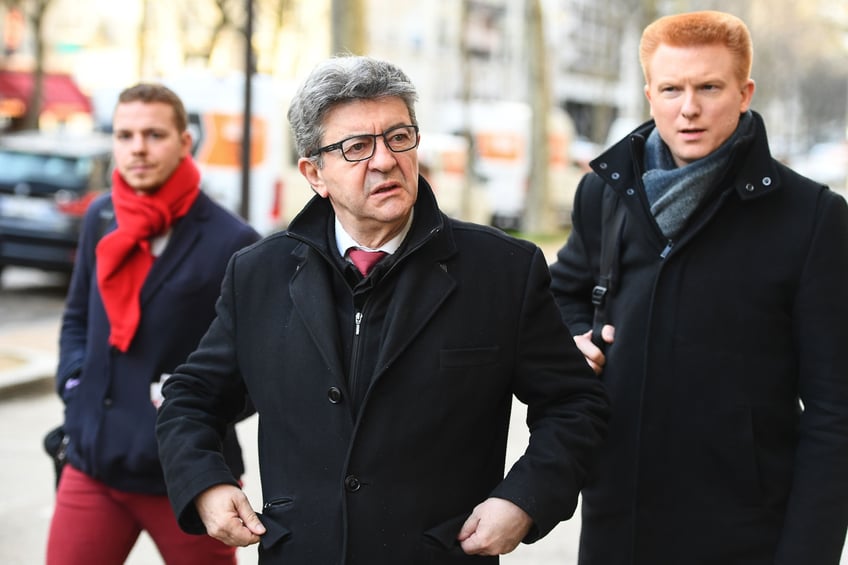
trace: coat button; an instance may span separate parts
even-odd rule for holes
[[[356,476],[350,475],[345,478],[344,482],[346,490],[350,492],[354,492],[358,491],[361,487],[361,482]]]
[[[333,404],[339,404],[342,400],[342,393],[340,389],[336,387],[332,387],[328,390],[327,394],[329,401]]]

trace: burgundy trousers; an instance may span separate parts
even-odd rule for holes
[[[191,535],[180,530],[167,497],[124,492],[111,488],[66,464],[59,483],[47,546],[46,565],[120,565],[124,563],[142,531],[146,531],[154,541],[166,565],[236,565],[236,548],[228,546],[206,535]]]

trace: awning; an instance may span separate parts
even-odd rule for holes
[[[92,113],[92,106],[89,97],[82,93],[69,75],[52,73],[44,73],[42,113],[52,113],[61,118],[77,113]],[[0,115],[12,118],[20,117],[24,114],[33,85],[33,72],[0,70]]]

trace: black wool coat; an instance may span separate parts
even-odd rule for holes
[[[609,322],[617,328],[602,377],[613,403],[609,434],[597,468],[584,491],[580,565],[763,565],[837,565],[848,522],[848,208],[843,198],[771,159],[762,119],[755,114],[756,134],[736,146],[726,172],[677,238],[670,242],[661,233],[649,209],[640,178],[643,144],[654,125],[650,121],[592,163],[594,171],[582,181],[575,200],[573,232],[552,266],[553,289],[564,319],[575,336],[592,328],[591,290],[598,275],[603,191],[624,206],[624,226],[620,241],[618,285],[608,303]]]
[[[426,182],[422,178],[412,227],[399,251],[377,267],[376,281],[357,318],[335,245],[332,208],[317,196],[285,230],[235,255],[228,268],[215,320],[197,349],[164,387],[166,399],[158,423],[160,448],[171,500],[183,528],[203,532],[192,502],[196,495],[219,482],[234,483],[217,450],[220,430],[241,410],[240,400],[247,391],[259,414],[259,446],[263,499],[261,518],[268,530],[261,541],[260,562],[267,564],[411,565],[429,563],[496,563],[499,559],[464,556],[455,538],[474,506],[491,496],[507,499],[524,509],[535,521],[527,543],[539,538],[573,514],[589,458],[604,433],[608,403],[601,385],[588,368],[562,322],[549,289],[550,276],[543,255],[536,246],[489,228],[453,221],[442,215]],[[512,396],[528,404],[529,447],[504,478],[505,449]],[[354,407],[349,382],[368,382],[361,403]],[[345,343],[353,343],[350,358],[345,359]]]

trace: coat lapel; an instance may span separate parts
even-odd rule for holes
[[[163,283],[175,269],[186,264],[189,260],[190,252],[202,236],[202,226],[207,216],[206,211],[206,202],[202,193],[189,212],[172,231],[165,250],[154,262],[142,288],[140,299],[142,306],[152,298]]]
[[[299,267],[290,284],[291,300],[308,333],[318,349],[327,366],[340,382],[344,383],[343,366],[339,357],[341,348],[338,338],[338,331],[334,309],[330,306],[334,301],[330,280],[333,275],[332,268],[315,252],[306,252],[308,246],[302,245],[292,254],[301,254]]]
[[[392,297],[385,322],[386,326],[384,333],[386,340],[382,346],[376,367],[375,381],[418,336],[456,287],[458,283],[448,269],[447,257],[453,254],[454,249],[451,243],[443,240],[444,245],[433,245],[428,252],[423,249],[416,252],[414,257],[401,266],[401,272],[396,285],[392,292]]]

